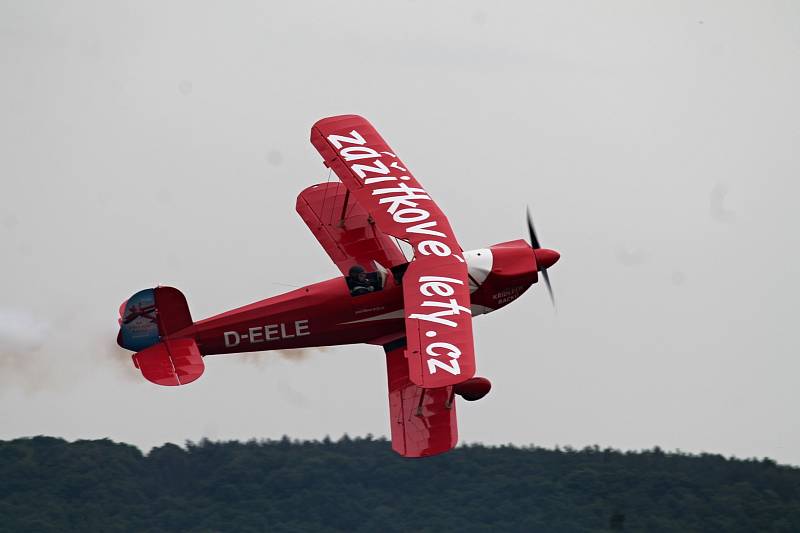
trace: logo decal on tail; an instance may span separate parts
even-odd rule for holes
[[[125,348],[134,351],[142,350],[160,341],[158,325],[156,319],[156,305],[154,289],[145,289],[135,294],[128,300],[121,321],[121,331],[122,343]]]

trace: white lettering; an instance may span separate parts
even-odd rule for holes
[[[375,157],[380,158],[380,154],[378,152],[371,148],[363,146],[354,146],[352,147],[345,148],[340,151],[340,155],[344,157],[345,161],[351,161]]]
[[[281,338],[286,339],[295,337],[295,335],[291,335],[287,334],[285,325],[286,324],[282,323],[280,324]]]
[[[409,208],[405,208],[394,213],[393,218],[395,222],[406,224],[408,223],[417,222],[424,220],[430,217],[430,213],[421,209]]]
[[[337,148],[335,149],[341,149],[343,143],[362,145],[366,143],[366,141],[355,129],[350,132],[351,137],[342,136],[338,135],[332,135],[328,136],[327,140]]]
[[[460,349],[454,345],[450,343],[444,342],[434,342],[429,345],[426,349],[426,353],[430,356],[437,357],[444,355],[454,359],[460,357],[461,353],[462,353]],[[449,351],[445,353],[437,353],[435,349],[442,348]]]
[[[362,179],[366,177],[366,172],[371,172],[375,174],[389,174],[389,168],[378,159],[373,161],[374,166],[359,164],[352,165],[351,169]]]
[[[262,336],[262,329],[259,327],[252,327],[248,330],[249,332],[249,338],[251,343],[256,343],[263,342],[263,339],[257,338]]]
[[[451,255],[451,251],[448,245],[437,241],[429,240],[419,242],[417,248],[422,255],[429,255],[432,253],[437,256],[444,257]]]
[[[310,335],[308,323],[308,320],[301,320],[299,321],[295,321],[295,330],[297,337],[301,336]]]
[[[437,359],[428,359],[428,369],[431,374],[435,374],[438,367],[444,370],[453,375],[457,375],[460,374],[460,367],[456,359],[451,359],[449,365]]]
[[[310,335],[309,324],[309,320],[298,320],[293,323],[294,329],[293,333],[288,332],[287,323],[271,324],[258,327],[249,327],[246,334],[241,334],[235,331],[227,331],[223,333],[225,346],[229,348],[239,346],[242,340],[247,340],[250,344],[255,344],[282,339],[290,339],[295,337]],[[289,328],[293,324],[289,323]]]
[[[445,310],[427,314],[419,313],[410,314],[409,318],[417,319],[440,324],[455,328],[457,324],[456,322],[442,317],[458,315],[463,311],[470,313],[470,310],[458,304],[457,300],[451,298],[449,303],[425,301],[420,305],[423,307],[437,307],[444,308]]]
[[[411,187],[405,183],[400,183],[397,187],[378,189],[373,190],[372,195],[383,195],[393,193],[400,193],[402,196],[395,196],[387,198],[383,198],[379,200],[379,204],[388,203],[393,203],[388,210],[393,215],[397,208],[396,203],[401,203],[408,207],[417,207],[418,203],[409,200],[421,199],[419,200],[431,200],[424,189],[417,187]]]
[[[471,310],[463,306],[459,305],[457,300],[450,298],[449,303],[430,301],[426,301],[421,304],[421,307],[435,307],[444,308],[445,310],[427,314],[418,313],[410,314],[408,318],[413,318],[441,324],[451,327],[456,327],[457,323],[451,320],[446,319],[441,317],[459,315],[461,311],[471,314]]]
[[[266,338],[267,341],[275,340],[279,338],[278,329],[278,324],[272,324],[264,326]]]
[[[428,228],[437,226],[437,221],[434,220],[426,223],[416,225],[406,229],[406,233],[412,233],[425,234],[444,238],[447,236],[445,234],[439,231],[427,229]]]
[[[224,332],[224,341],[226,347],[233,347],[237,346],[240,342],[240,337],[238,333],[234,331],[230,331],[228,332]]]
[[[444,297],[452,296],[455,292],[453,287],[446,283],[435,281],[429,281],[431,282],[423,283],[420,287],[420,292],[424,295],[429,297],[436,295]]]
[[[365,186],[375,186],[370,195],[377,200],[377,206],[384,205],[385,213],[391,216],[391,221],[402,226],[393,233],[397,238],[412,242],[419,256],[455,257],[462,264],[465,260],[458,255],[460,249],[451,235],[448,224],[434,204],[425,204],[424,201],[432,202],[430,196],[413,178],[393,153],[387,151],[379,152],[374,148],[368,146],[362,135],[354,129],[348,136],[329,136],[328,140],[349,167],[353,177],[357,176]],[[428,299],[419,304],[421,312],[409,314],[409,318],[454,328],[458,327],[457,316],[462,314],[471,315],[469,304],[461,305],[456,297],[456,287],[464,287],[464,280],[439,276],[420,276],[418,280],[420,294]],[[462,353],[458,346],[445,342],[434,342],[423,347],[428,357],[428,369],[431,375],[441,370],[454,375],[460,374],[460,368],[457,360]],[[297,337],[309,334],[307,321],[296,321],[294,331]],[[381,212],[376,219],[379,225],[390,218]],[[280,336],[286,338],[285,328],[281,323]],[[437,332],[427,331],[427,337],[435,337]],[[388,159],[386,164],[380,159],[383,155],[395,160]],[[376,206],[373,198],[371,205]],[[351,145],[343,149],[344,144]],[[398,176],[398,170],[404,173]]]
[[[448,283],[453,283],[463,285],[463,282],[460,280],[452,278],[440,276],[421,276],[419,279],[420,282],[425,282],[436,281]]]

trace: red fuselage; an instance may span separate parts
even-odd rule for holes
[[[345,277],[339,277],[307,286],[202,320],[169,336],[173,338],[191,337],[196,341],[203,355],[248,352],[361,343],[384,345],[401,338],[405,335],[402,282],[391,275],[386,276],[382,289],[364,295],[352,296]],[[548,267],[558,259],[558,254],[545,249],[550,255],[535,252],[523,239],[499,244],[487,249],[464,252],[470,274],[472,312],[473,316],[493,311],[515,300],[538,279],[537,270]]]

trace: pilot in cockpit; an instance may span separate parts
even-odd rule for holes
[[[366,272],[364,268],[359,265],[354,265],[349,270],[347,278],[347,283],[352,296],[356,296],[366,294],[381,289],[376,279],[371,279],[377,276],[371,276]]]

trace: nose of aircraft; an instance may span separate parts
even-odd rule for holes
[[[538,248],[534,250],[537,268],[540,272],[541,271],[550,267],[558,261],[561,255],[556,251],[550,249]]]

